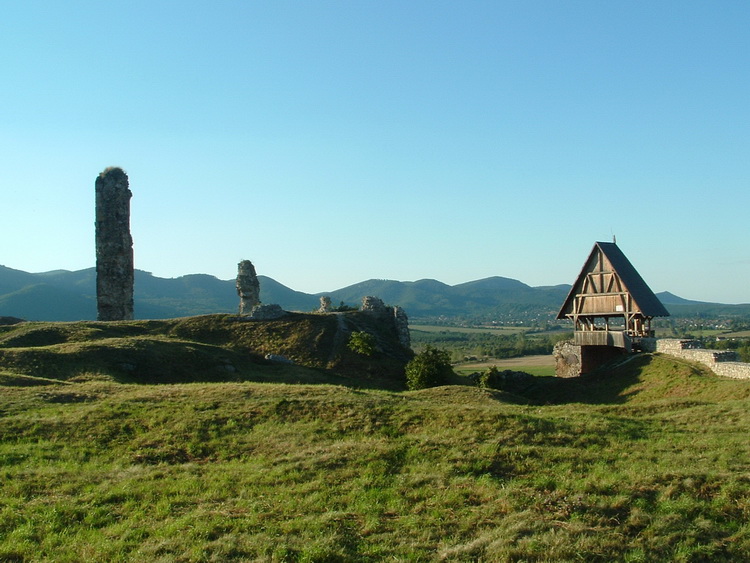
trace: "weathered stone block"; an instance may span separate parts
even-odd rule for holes
[[[269,304],[267,305],[258,305],[253,308],[249,316],[253,320],[271,320],[283,317],[287,313],[277,304]]]

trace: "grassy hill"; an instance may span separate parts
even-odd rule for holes
[[[246,365],[231,355],[238,382],[124,385],[141,377],[97,368],[74,376],[45,359],[44,353],[73,354],[81,366],[86,345],[111,344],[138,351],[143,342],[154,342],[155,367],[181,358],[157,346],[177,343],[194,355],[193,381],[213,380],[212,361],[201,364],[202,353],[217,359],[214,346],[244,356],[254,336],[229,326],[229,319],[214,316],[164,324],[132,323],[16,326],[3,332],[0,398],[0,560],[6,561],[380,561],[386,559],[421,561],[739,561],[750,559],[750,382],[718,379],[694,365],[665,357],[646,356],[579,380],[540,378],[516,395],[464,386],[440,387],[417,392],[397,392],[351,386],[248,382],[257,375],[286,382],[333,371],[299,366],[264,366],[252,357]],[[22,360],[24,349],[37,352]]]
[[[330,383],[403,389],[403,367],[412,353],[400,345],[393,325],[367,313],[350,312],[329,315],[290,313],[280,319],[265,321],[240,321],[229,315],[210,315],[167,320],[108,322],[85,321],[68,323],[34,322],[0,326],[0,379],[32,382],[39,377],[63,381],[108,380],[124,383],[161,383],[227,381],[258,381]],[[352,331],[367,331],[376,337],[377,351],[369,358],[353,352],[346,345]],[[267,354],[284,357],[294,363],[294,368],[264,359]]]

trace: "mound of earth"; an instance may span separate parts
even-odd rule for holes
[[[366,312],[319,314],[288,313],[277,320],[246,320],[228,315],[210,315],[167,320],[57,323],[29,322],[3,325],[0,329],[0,372],[11,375],[37,377],[64,381],[103,377],[125,382],[152,383],[207,381],[232,381],[321,382],[395,389],[403,388],[403,367],[412,356],[411,350],[400,345],[394,325]],[[365,331],[373,335],[376,343],[374,352],[369,357],[352,351],[347,346],[351,332]]]

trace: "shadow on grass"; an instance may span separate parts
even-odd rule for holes
[[[322,368],[280,363],[266,360],[260,355],[208,344],[154,338],[131,338],[115,340],[57,344],[49,346],[0,350],[0,364],[5,369],[0,374],[0,386],[23,386],[61,384],[93,380],[132,384],[162,384],[228,382],[248,382],[294,384],[330,384],[353,388],[397,390],[403,389],[403,380],[390,377],[376,377],[364,374],[360,377],[346,375]]]
[[[620,360],[603,365],[595,371],[577,378],[537,377],[530,375],[517,385],[500,389],[526,399],[533,404],[561,404],[574,403],[612,405],[628,403],[638,398],[640,394],[657,388],[666,396],[670,395],[673,387],[681,386],[689,391],[690,386],[689,379],[706,374],[694,366],[684,364],[675,369],[675,363],[650,354],[641,354],[630,358],[624,362]],[[649,395],[658,395],[657,391]]]

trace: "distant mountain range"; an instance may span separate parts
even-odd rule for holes
[[[516,320],[521,321],[553,319],[570,289],[570,285],[531,287],[517,280],[501,277],[492,277],[451,286],[435,280],[422,280],[411,282],[373,279],[330,292],[309,294],[293,290],[266,276],[258,276],[261,288],[261,301],[267,304],[276,303],[286,310],[311,311],[319,308],[320,296],[329,296],[334,306],[341,304],[360,306],[363,296],[377,296],[388,304],[402,306],[411,319],[448,317],[505,321]],[[94,268],[77,271],[60,270],[42,273],[29,273],[0,266],[0,315],[32,320],[67,321],[96,319],[96,274]],[[150,273],[137,270],[135,274],[135,317],[141,319],[169,318],[214,313],[235,313],[239,304],[234,280],[225,281],[209,275],[196,274],[170,279],[156,277]],[[690,301],[665,292],[657,295],[673,316],[750,316],[750,305],[728,305]]]

